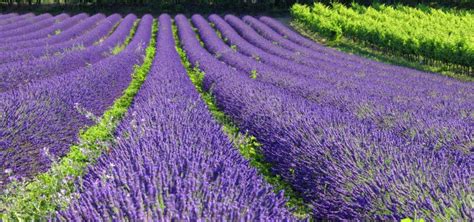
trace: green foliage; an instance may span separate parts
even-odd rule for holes
[[[135,66],[132,81],[121,97],[117,99],[111,107],[107,109],[102,118],[96,118],[96,124],[80,132],[79,139],[79,143],[71,146],[69,153],[58,162],[54,162],[48,172],[39,175],[29,182],[23,181],[15,181],[8,185],[0,197],[0,217],[2,221],[17,220],[42,220],[50,214],[59,209],[64,209],[76,196],[74,182],[80,179],[88,165],[93,164],[103,151],[108,152],[113,142],[113,133],[130,106],[134,97],[143,83],[152,64],[155,54],[157,23],[153,22],[153,35],[152,35],[150,43],[146,50],[146,56],[141,66]]]
[[[330,6],[326,6],[320,3],[315,3],[312,7],[296,4],[291,9],[293,17],[298,21],[303,23],[308,27],[333,41],[338,40],[343,36],[355,39],[369,43],[388,51],[408,55],[422,56],[430,59],[472,68],[474,61],[474,15],[469,11],[459,12],[452,10],[442,10],[425,7],[414,8],[405,6],[394,6],[376,5],[372,7],[365,7],[354,3],[351,8],[335,2]]]
[[[251,70],[250,76],[252,79],[256,79],[258,74],[257,71],[258,70]]]
[[[271,171],[271,165],[265,161],[266,160],[258,148],[262,146],[255,137],[250,135],[246,132],[242,132],[235,124],[230,117],[220,110],[211,91],[205,91],[202,84],[205,73],[199,69],[199,64],[191,64],[186,55],[186,53],[179,43],[179,39],[177,35],[177,30],[175,25],[173,25],[173,31],[175,39],[177,43],[176,49],[180,56],[182,63],[185,67],[189,77],[213,116],[221,125],[223,130],[236,148],[238,148],[243,157],[250,161],[251,166],[255,167],[268,183],[274,187],[274,191],[277,192],[284,191],[285,196],[288,198],[287,204],[288,208],[292,210],[295,216],[302,218],[308,218],[310,213],[310,209],[288,183],[287,183],[278,175],[273,174]],[[253,74],[257,75],[256,70]]]

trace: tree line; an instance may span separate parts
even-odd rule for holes
[[[53,4],[60,5],[125,5],[136,6],[159,5],[188,5],[211,6],[229,6],[229,7],[245,5],[258,5],[279,6],[283,6],[288,7],[298,2],[301,3],[310,3],[315,1],[307,0],[0,0],[0,2],[6,3],[10,5],[55,5]]]
[[[0,2],[6,3],[10,5],[40,5],[44,4],[46,5],[50,4],[67,5],[135,5],[139,6],[152,5],[211,5],[209,6],[217,5],[226,6],[253,5],[291,6],[295,3],[307,3],[320,2],[324,3],[339,2],[345,4],[349,4],[353,2],[356,2],[363,5],[369,5],[375,3],[375,2],[387,4],[405,4],[409,5],[416,4],[436,4],[448,6],[451,5],[453,6],[474,3],[474,0],[0,0]]]
[[[86,7],[93,6],[110,7],[123,6],[146,7],[170,9],[176,11],[183,9],[197,9],[198,11],[204,8],[211,10],[221,9],[228,10],[238,10],[255,9],[259,10],[282,9],[289,9],[294,3],[311,4],[318,2],[329,4],[332,2],[338,2],[349,6],[353,2],[367,6],[375,3],[390,4],[398,4],[411,5],[424,4],[432,6],[467,8],[474,8],[474,0],[0,0],[0,5],[11,7],[36,6],[77,6]]]

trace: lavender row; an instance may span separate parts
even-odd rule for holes
[[[238,34],[227,22],[223,20],[220,16],[214,14],[209,16],[209,20],[216,28],[220,32],[222,37],[224,41],[232,47],[236,47],[233,50],[248,56],[259,62],[263,62],[264,63],[275,67],[281,70],[295,74],[304,76],[313,77],[318,80],[324,80],[322,79],[318,79],[319,74],[321,71],[312,67],[305,66],[296,62],[293,60],[284,58],[265,51],[262,49],[253,45],[245,39]]]
[[[354,59],[358,59],[365,62],[371,62],[363,58],[353,55],[345,53],[329,48],[310,40],[303,37],[299,34],[293,31],[273,18],[265,16],[260,16],[259,20],[270,27],[276,32],[281,35],[285,38],[303,47],[317,51],[324,52],[331,55],[342,55],[338,58],[345,59],[349,58]]]
[[[241,53],[261,63],[266,64],[285,72],[306,77],[311,77],[318,81],[329,82],[333,84],[339,84],[336,79],[332,78],[331,75],[338,75],[339,73],[330,66],[323,62],[318,62],[315,67],[301,64],[293,58],[285,56],[285,50],[283,50],[279,47],[271,44],[268,45],[254,44],[255,41],[259,43],[267,41],[237,18],[233,16],[226,16],[230,24],[237,28],[235,30],[225,21],[219,15],[212,15],[208,18],[216,27],[221,34],[225,42],[233,47],[234,51]],[[244,36],[239,36],[240,32]],[[272,54],[274,53],[271,52],[281,52]]]
[[[28,84],[39,80],[49,78],[53,76],[65,74],[69,72],[88,65],[92,65],[101,60],[111,55],[112,48],[124,42],[128,35],[136,19],[135,15],[131,14],[124,18],[123,20],[114,32],[100,44],[92,46],[82,50],[66,52],[53,56],[9,63],[0,67],[0,92],[2,92],[17,88],[20,85]]]
[[[84,20],[77,23],[77,21],[74,23],[70,23],[72,26],[65,31],[60,33],[59,35],[54,35],[47,38],[43,38],[31,41],[23,42],[18,43],[20,44],[12,45],[5,45],[1,48],[4,53],[13,53],[16,51],[21,51],[19,52],[30,50],[30,48],[48,47],[48,46],[66,42],[76,38],[86,33],[90,30],[96,27],[99,23],[103,22],[106,17],[102,14],[96,14],[96,15],[89,17]]]
[[[291,219],[291,216],[284,207],[284,201],[281,195],[277,196],[272,191],[232,146],[230,142],[213,119],[188,77],[176,51],[171,28],[171,21],[169,15],[163,15],[158,19],[160,24],[157,43],[157,55],[145,83],[135,98],[133,106],[117,132],[118,141],[108,154],[103,155],[84,178],[80,187],[81,197],[71,205],[69,209],[58,214],[58,220],[76,220],[80,218],[87,220],[174,220],[248,220]]]
[[[289,63],[284,63],[292,72],[286,72],[274,67],[257,62],[236,52],[221,42],[203,18],[199,16],[193,16],[193,22],[197,27],[206,46],[219,59],[236,68],[250,74],[254,70],[256,79],[276,86],[307,99],[320,105],[343,111],[375,124],[380,128],[392,131],[397,136],[404,138],[409,138],[406,142],[424,144],[423,147],[430,147],[434,149],[454,149],[469,152],[469,146],[472,142],[472,131],[473,119],[467,115],[462,116],[461,110],[469,114],[469,110],[474,110],[473,104],[469,102],[469,95],[455,94],[454,96],[441,91],[441,99],[432,99],[421,104],[418,99],[411,102],[399,102],[395,104],[386,98],[395,98],[404,94],[400,91],[383,91],[373,94],[349,86],[342,88],[323,79],[314,79],[304,76],[306,69],[298,69],[302,67]],[[216,15],[211,15],[212,20],[225,34],[229,33],[229,26]],[[253,48],[245,44],[237,44],[238,51],[248,51]],[[411,133],[425,135],[411,138]],[[229,39],[235,40],[235,36],[229,35]],[[440,104],[447,105],[440,110]],[[464,87],[464,91],[468,91],[469,87]],[[260,60],[267,61],[264,56]],[[331,72],[325,75],[332,75]]]
[[[43,56],[50,56],[59,53],[74,50],[80,50],[91,45],[108,34],[115,24],[120,20],[121,16],[117,14],[114,14],[102,20],[95,25],[90,27],[100,16],[99,16],[94,19],[87,20],[67,30],[64,35],[60,34],[50,39],[48,41],[56,37],[57,42],[49,44],[40,44],[34,47],[17,50],[12,50],[5,52],[0,52],[0,62],[6,63],[11,62],[30,59]],[[75,28],[81,28],[80,31]],[[94,15],[90,18],[96,17]]]
[[[49,167],[51,159],[60,157],[67,153],[70,145],[76,142],[79,130],[94,123],[90,116],[101,116],[105,109],[110,106],[129,84],[134,67],[143,61],[144,51],[151,37],[151,30],[152,16],[144,16],[133,39],[124,51],[117,55],[102,60],[91,66],[82,68],[64,75],[55,76],[51,78],[31,84],[26,87],[0,94],[0,120],[0,146],[9,148],[1,150],[0,157],[0,168],[8,169],[9,175],[5,171],[0,172],[0,181],[4,184],[8,183],[12,178],[28,178],[40,172],[46,171]]]
[[[27,17],[20,21],[7,25],[0,27],[0,34],[7,33],[9,32],[28,25],[38,22],[44,19],[52,17],[52,15],[48,13],[44,14],[42,14],[37,16]]]
[[[277,45],[289,50],[300,53],[305,56],[309,58],[322,60],[326,62],[332,62],[332,60],[328,58],[329,56],[336,59],[345,61],[347,65],[351,66],[355,65],[360,62],[364,63],[370,61],[368,60],[356,59],[360,57],[352,56],[347,56],[342,53],[338,53],[334,50],[325,49],[324,47],[316,48],[318,49],[305,47],[294,43],[283,36],[279,34],[269,27],[260,21],[250,16],[244,16],[243,20],[263,37],[273,42]]]
[[[4,20],[0,21],[0,28],[3,28],[5,26],[17,23],[18,22],[20,22],[25,19],[29,17],[31,17],[35,15],[32,13],[26,13],[28,14],[19,15],[17,14],[10,16]]]
[[[13,36],[6,38],[0,39],[0,50],[9,49],[7,48],[12,47],[7,44],[12,42],[19,43],[25,41],[31,41],[33,38],[35,42],[40,39],[45,40],[46,38],[50,38],[55,35],[57,35],[71,27],[76,24],[82,20],[86,19],[88,17],[86,13],[81,13],[54,24],[46,28],[34,31],[27,34]]]
[[[20,15],[16,14],[15,16],[12,16],[7,19],[3,21],[1,21],[0,25],[3,25],[1,26],[3,29],[3,26],[10,26],[16,23],[21,22],[22,22],[28,18],[30,18],[36,16],[32,13],[27,13],[25,14]]]
[[[26,27],[39,23],[47,19],[53,18],[52,14],[47,13],[36,16],[28,17],[23,19],[20,21],[14,22],[10,24],[0,27],[0,35],[4,35],[9,33],[14,32]]]
[[[0,15],[0,20],[1,18],[0,25],[0,26],[4,25],[7,21],[9,19],[13,17],[14,17],[18,16],[19,18],[18,14],[14,13],[7,13],[9,14],[4,14]]]
[[[63,13],[56,16],[48,18],[36,23],[16,29],[7,33],[2,33],[0,34],[0,38],[4,39],[4,38],[21,35],[28,34],[35,31],[43,29],[49,27],[66,19],[69,18],[69,15]]]
[[[8,38],[0,39],[0,50],[4,50],[9,49],[16,48],[20,47],[23,48],[34,45],[33,43],[25,43],[25,41],[31,42],[32,41],[36,43],[36,45],[41,42],[42,41],[46,43],[46,41],[56,35],[58,35],[70,28],[81,21],[87,19],[88,15],[84,13],[80,13],[61,22],[53,25],[47,28],[26,34],[18,36],[13,36]],[[12,46],[10,43],[14,41],[19,46]]]
[[[318,67],[322,60],[315,60],[307,58],[299,52],[294,52],[281,47],[280,46],[276,47],[277,42],[272,42],[261,36],[254,30],[245,23],[238,18],[232,15],[226,15],[225,20],[233,27],[238,31],[240,35],[252,44],[260,48],[264,49],[269,53],[291,60],[295,61],[301,64],[313,67]]]
[[[426,218],[441,217],[450,215],[454,218],[472,218],[468,203],[469,165],[469,157],[445,152],[434,152],[429,149],[421,149],[415,145],[409,144],[387,132],[329,107],[322,107],[273,86],[250,79],[247,73],[240,73],[221,63],[201,47],[185,17],[179,16],[176,19],[179,29],[180,38],[192,63],[197,64],[206,73],[203,84],[207,89],[211,89],[220,109],[229,115],[244,130],[255,136],[263,143],[262,151],[267,161],[271,163],[273,172],[278,174],[293,186],[313,209],[315,219],[331,219],[335,220],[354,219],[398,219],[415,215]]]

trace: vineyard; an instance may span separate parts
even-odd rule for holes
[[[404,6],[395,7],[382,5],[374,7],[366,7],[355,4],[351,8],[335,2],[329,7],[320,3],[315,3],[312,7],[296,4],[292,8],[292,12],[297,21],[331,39],[337,40],[344,36],[370,43],[389,52],[395,52],[405,56],[423,57],[429,59],[432,63],[437,61],[451,64],[455,66],[462,66],[466,72],[474,75],[473,65],[474,61],[474,14],[467,12],[450,11],[427,8],[415,8]]]
[[[267,16],[201,15],[150,15],[58,14],[8,13],[0,16],[0,220],[103,221],[299,221],[313,220],[346,221],[388,220],[465,221],[474,220],[472,187],[474,140],[474,84],[436,74],[378,62],[330,48],[304,37],[276,19]],[[433,16],[446,16],[429,35],[423,35],[433,21],[421,12],[403,8],[404,12],[418,14],[415,18],[389,7],[381,7],[387,22],[416,19],[410,29],[378,22],[380,11],[360,6],[357,12],[339,5],[333,7],[296,5],[292,9],[296,19],[335,38],[350,35],[390,49],[467,67],[473,64],[472,14],[455,15],[438,11]]]

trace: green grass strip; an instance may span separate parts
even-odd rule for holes
[[[393,53],[383,51],[372,45],[369,45],[361,41],[354,40],[343,36],[336,40],[331,40],[324,37],[319,33],[312,31],[310,27],[303,22],[296,19],[293,19],[290,24],[296,31],[304,36],[324,45],[340,50],[340,51],[364,57],[372,60],[395,65],[408,67],[422,71],[424,71],[436,73],[453,78],[463,81],[474,81],[474,76],[462,73],[462,70],[457,70],[448,64],[440,62],[435,65],[425,64],[418,60],[417,61],[413,61],[404,56]]]
[[[146,50],[146,56],[141,66],[135,65],[135,67],[131,82],[120,98],[116,99],[113,105],[109,108],[106,111],[96,124],[80,132],[79,139],[79,143],[71,146],[69,153],[58,162],[54,162],[48,172],[39,175],[29,182],[12,182],[5,191],[1,194],[0,211],[1,220],[5,221],[14,220],[41,220],[57,210],[66,208],[72,199],[77,198],[75,190],[74,182],[82,176],[89,165],[94,163],[100,156],[102,152],[107,151],[113,142],[113,133],[130,106],[135,96],[144,82],[155,56],[156,34],[158,27],[156,21],[153,21],[152,36],[149,45]]]
[[[181,57],[181,61],[187,71],[189,77],[213,116],[222,127],[222,129],[235,146],[240,152],[250,163],[252,167],[256,168],[266,181],[273,186],[275,192],[277,193],[283,190],[285,195],[288,200],[286,203],[288,208],[292,211],[295,216],[299,218],[308,218],[311,211],[310,209],[288,183],[284,182],[282,178],[278,175],[273,174],[271,171],[271,165],[265,161],[263,156],[259,148],[261,145],[254,136],[249,135],[246,133],[242,133],[235,123],[223,112],[219,110],[212,92],[206,91],[203,88],[202,82],[205,74],[199,68],[199,64],[192,65],[187,57],[186,53],[180,44],[179,38],[177,34],[177,30],[176,25],[173,25],[173,32],[175,40],[177,43],[176,49]]]

